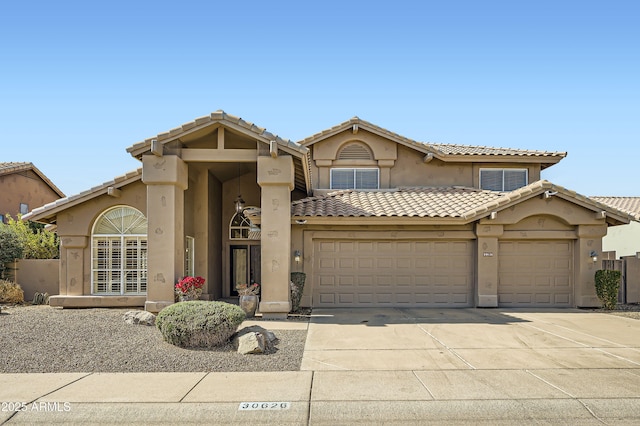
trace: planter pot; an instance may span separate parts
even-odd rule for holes
[[[239,298],[239,305],[241,309],[245,312],[247,318],[254,318],[258,305],[259,299],[257,295],[240,295]]]

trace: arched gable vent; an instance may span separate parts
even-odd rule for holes
[[[373,160],[373,156],[371,151],[366,145],[359,143],[351,143],[343,147],[338,156],[337,160]]]

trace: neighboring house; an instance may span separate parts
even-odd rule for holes
[[[640,222],[633,221],[627,225],[617,227],[609,229],[606,236],[603,239],[603,251],[615,252],[615,257],[634,256],[640,252]],[[595,196],[591,198],[602,203],[633,215],[638,220],[640,220],[640,197],[617,197]]]
[[[39,207],[65,196],[63,192],[58,188],[37,168],[31,162],[0,162],[0,223],[6,223],[8,214],[15,218],[20,214],[26,214],[34,208]]]
[[[630,214],[540,179],[541,171],[561,161],[566,153],[414,142],[357,117],[296,143],[282,139],[249,122],[219,111],[130,146],[127,151],[142,162],[142,168],[82,193],[49,204],[28,214],[28,219],[57,224],[61,247],[60,295],[50,298],[53,306],[143,306],[154,313],[173,302],[173,284],[186,273],[206,277],[205,299],[234,296],[235,284],[258,282],[262,285],[260,311],[267,317],[282,317],[290,310],[289,283],[291,270],[308,274],[302,305],[317,307],[600,307],[594,289],[595,255],[599,254],[607,227],[630,223]]]

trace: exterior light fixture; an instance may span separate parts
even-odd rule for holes
[[[235,205],[235,209],[237,213],[242,213],[244,210],[245,206],[245,202],[242,198],[241,195],[238,195],[238,196],[234,203]]]
[[[598,257],[597,252],[592,250],[589,255],[594,263],[596,263],[598,261]]]
[[[294,260],[296,263],[300,263],[301,259],[301,252],[298,250],[297,249],[294,253]]]
[[[240,214],[243,213],[245,206],[245,202],[240,194],[241,189],[240,174],[240,163],[237,163],[237,172],[238,190],[238,194],[239,194],[234,203],[235,205],[235,209],[236,213]]]

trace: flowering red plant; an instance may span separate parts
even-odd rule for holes
[[[175,286],[175,292],[179,298],[189,298],[196,299],[200,297],[205,282],[204,278],[199,276],[195,277],[191,276],[186,276],[179,281]]]

